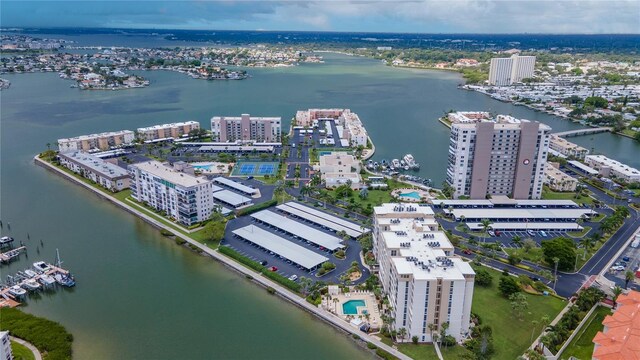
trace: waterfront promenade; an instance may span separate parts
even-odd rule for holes
[[[273,288],[276,294],[337,328],[342,330],[350,334],[358,336],[364,340],[373,344],[400,359],[407,360],[412,359],[391,347],[383,343],[376,338],[360,331],[336,316],[309,303],[303,298],[272,281],[264,277],[259,273],[247,268],[240,264],[212,249],[202,244],[147,215],[129,205],[70,175],[53,165],[41,159],[36,155],[34,158],[35,163],[79,185],[92,192],[98,196],[109,201],[157,228],[164,229],[173,233],[178,237],[195,246],[208,255],[234,270],[246,276],[250,276],[253,282],[266,288]]]

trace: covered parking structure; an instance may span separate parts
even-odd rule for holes
[[[252,204],[252,199],[228,190],[222,190],[220,191],[213,192],[212,197],[219,202],[226,205],[230,206],[234,208],[238,208],[242,206]]]
[[[453,200],[433,199],[432,202],[435,205],[445,209],[450,208],[518,208],[577,208],[580,206],[577,203],[571,200],[561,199],[541,199],[532,199],[534,200],[527,199],[517,200],[509,199],[505,197],[495,196],[494,198],[485,200]]]
[[[315,209],[295,202],[289,202],[277,206],[277,209],[305,220],[330,229],[336,232],[345,231],[350,237],[358,237],[371,231],[370,230],[357,224],[344,220],[338,217]]]
[[[245,185],[224,177],[217,177],[213,179],[213,181],[225,187],[230,188],[247,195],[254,197],[259,196],[259,190]]]
[[[600,173],[596,170],[578,161],[574,160],[569,160],[571,161],[566,162],[581,172],[586,175],[595,176],[599,174]]]
[[[499,222],[524,222],[528,221],[549,222],[560,222],[575,221],[582,218],[589,217],[596,214],[594,210],[578,208],[577,209],[557,208],[512,208],[508,209],[500,208],[488,208],[484,209],[461,209],[445,210],[446,213],[451,213],[458,222],[462,219],[471,222],[478,222],[484,219]]]
[[[266,250],[278,255],[307,270],[313,270],[330,259],[305,248],[279,236],[253,225],[248,225],[233,231],[233,234]]]
[[[342,240],[335,236],[326,233],[299,222],[290,219],[285,216],[276,213],[269,210],[264,210],[253,214],[252,213],[251,217],[261,222],[284,231],[289,234],[324,248],[332,252],[344,248],[344,245],[341,244]]]
[[[526,231],[530,230],[535,231],[545,230],[552,231],[578,231],[583,229],[583,227],[576,223],[572,222],[498,222],[489,224],[492,230],[509,231]],[[467,225],[471,231],[483,231],[483,227],[481,223],[475,222],[468,222]]]

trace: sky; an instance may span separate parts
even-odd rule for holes
[[[220,0],[128,1],[122,0],[100,1],[61,1],[1,0],[0,5],[0,27],[97,27],[153,29],[258,30],[383,32],[444,33],[563,33],[586,34],[619,33],[640,33],[640,0],[601,0],[597,1],[547,0],[449,0],[441,1],[419,0],[363,0],[351,1],[341,0],[225,1]]]

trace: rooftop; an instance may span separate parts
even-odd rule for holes
[[[127,177],[128,173],[127,170],[114,164],[107,162],[100,158],[82,151],[73,151],[75,152],[60,153],[59,156],[69,159],[101,175],[106,178],[112,178]]]
[[[593,340],[596,345],[593,354],[593,358],[599,360],[636,360],[640,359],[640,292],[631,290],[628,294],[621,294],[617,300],[617,308],[612,315],[606,316],[602,323],[605,327],[603,331],[597,333]]]
[[[101,137],[105,137],[123,135],[127,134],[134,135],[133,131],[127,130],[121,130],[119,131],[109,132],[97,133],[93,134],[76,136],[76,137],[58,139],[58,141],[71,141],[86,140]]]
[[[195,121],[187,121],[185,122],[170,123],[166,124],[155,125],[148,127],[141,127],[136,130],[140,132],[152,130],[163,129],[181,126],[190,125],[194,125],[198,124],[199,126],[199,123]]]
[[[130,167],[134,167],[172,183],[184,187],[188,187],[197,186],[209,183],[209,180],[191,175],[187,173],[180,172],[162,163],[153,160],[151,161],[143,162],[130,165]]]

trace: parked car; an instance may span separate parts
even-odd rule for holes
[[[527,234],[530,236],[535,237],[535,232],[531,230],[527,230]]]
[[[618,265],[616,265],[611,267],[611,270],[616,271],[620,271],[624,270],[624,266]]]
[[[497,230],[494,231],[496,236],[500,236],[501,235],[501,231]]]
[[[261,260],[263,261],[260,261],[260,265],[265,266],[269,263],[265,260]]]
[[[623,261],[628,262],[630,261],[630,258],[627,256],[626,256],[622,258]]]
[[[540,231],[540,235],[544,237],[548,236],[547,235],[545,231]]]
[[[296,281],[298,278],[298,276],[294,274],[295,275],[291,275],[288,279],[292,281]]]
[[[490,230],[487,231],[487,232],[491,237],[495,237],[496,235],[494,231]]]
[[[268,269],[273,272],[278,271],[278,268],[275,266],[273,266]]]

